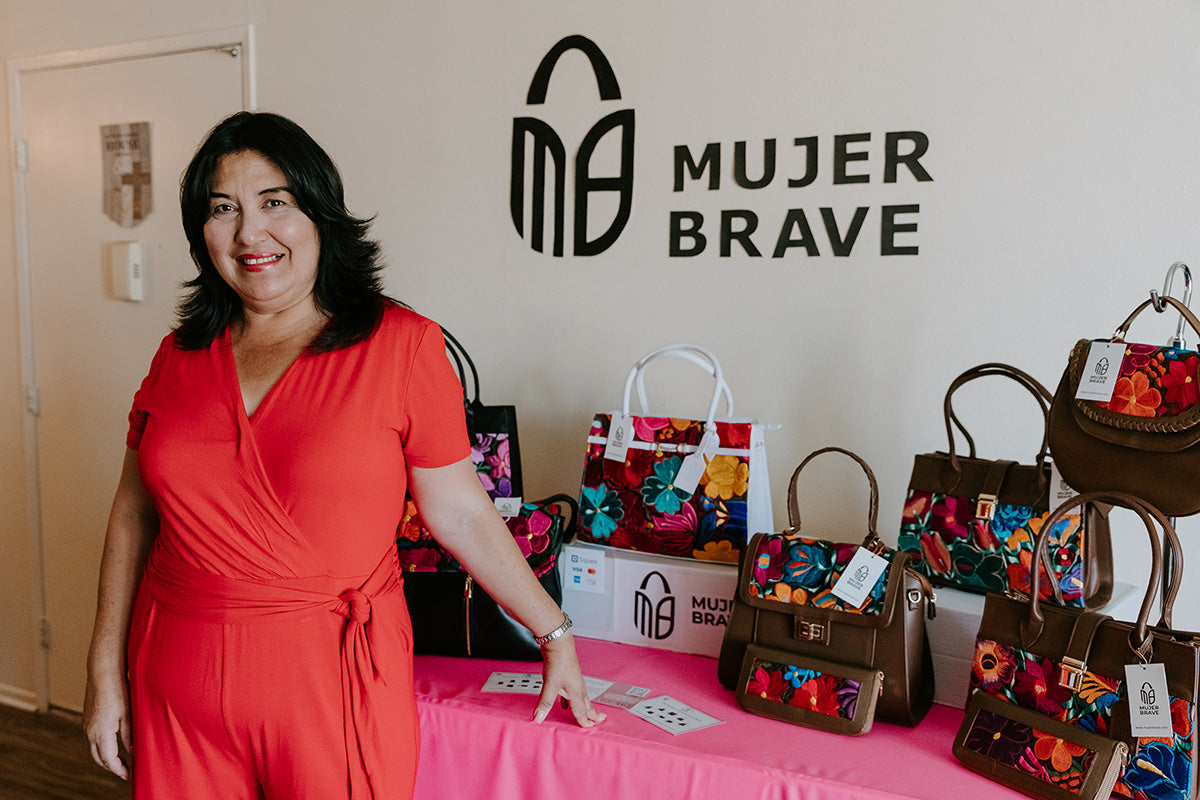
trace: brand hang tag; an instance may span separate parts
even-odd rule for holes
[[[522,498],[518,497],[495,497],[494,503],[499,513],[502,517],[509,518],[518,516],[522,507]]]
[[[890,561],[860,546],[832,589],[831,593],[854,608],[862,605],[883,575]]]
[[[1097,341],[1091,343],[1080,380],[1075,399],[1103,402],[1111,401],[1119,374],[1126,347],[1125,343]]]
[[[604,456],[605,459],[624,462],[626,458],[628,449],[633,436],[633,420],[630,416],[614,413],[611,418]]]
[[[1069,485],[1063,478],[1056,464],[1051,460],[1049,499],[1049,504],[1051,509],[1055,508],[1059,505],[1075,497],[1079,493]]]
[[[690,495],[694,493],[706,469],[709,462],[715,456],[719,446],[719,437],[714,428],[707,429],[702,437],[697,450],[684,458],[673,482],[674,487]]]
[[[1162,663],[1125,665],[1132,737],[1170,738],[1174,736],[1165,667]]]

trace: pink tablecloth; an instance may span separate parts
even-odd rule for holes
[[[921,725],[913,729],[878,722],[865,737],[841,737],[749,715],[737,706],[731,693],[717,684],[715,659],[578,638],[578,650],[586,675],[651,688],[651,696],[669,695],[725,722],[713,727],[678,735],[670,734],[619,708],[604,707],[609,719],[593,729],[580,729],[559,706],[540,727],[530,722],[536,697],[480,692],[492,671],[536,672],[541,665],[423,656],[416,659],[416,685],[422,730],[422,749],[416,796],[419,800],[530,800],[704,800],[882,800],[900,798],[1015,798],[1023,796],[965,770],[949,751],[963,712],[936,704]]]

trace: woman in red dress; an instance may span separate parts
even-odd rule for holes
[[[437,325],[382,295],[378,244],[366,238],[367,223],[346,212],[340,176],[330,158],[300,127],[278,115],[241,112],[221,122],[201,145],[184,176],[180,192],[184,227],[199,272],[180,308],[180,325],[163,341],[133,402],[124,464],[107,530],[85,704],[85,728],[97,763],[123,777],[130,775],[120,749],[131,754],[134,798],[402,800],[412,795],[419,741],[412,677],[411,633],[393,541],[408,489],[429,528],[501,605],[544,640],[544,687],[533,716],[540,722],[560,697],[582,726],[604,719],[587,698],[567,619],[531,573],[478,479],[470,459],[459,385]]]

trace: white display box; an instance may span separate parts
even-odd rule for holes
[[[738,572],[736,565],[654,555],[588,544],[566,544],[560,560],[563,588],[563,609],[572,617],[575,635],[622,643],[714,657],[718,656],[736,588]]]
[[[945,587],[935,587],[936,600],[936,618],[927,621],[927,629],[932,653],[935,678],[935,702],[958,708],[965,708],[969,690],[970,674],[975,648],[975,643],[984,607],[985,595],[966,592]],[[1117,583],[1114,587],[1112,599],[1101,611],[1117,620],[1131,620],[1136,618],[1144,593],[1129,584]]]

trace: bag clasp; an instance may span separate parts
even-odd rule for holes
[[[1069,690],[1074,693],[1078,692],[1082,685],[1083,678],[1087,668],[1086,663],[1068,656],[1063,656],[1060,661],[1060,677],[1059,682],[1060,686]]]
[[[827,623],[821,622],[814,622],[796,619],[795,639],[819,643],[825,645],[829,645],[829,627]]]

